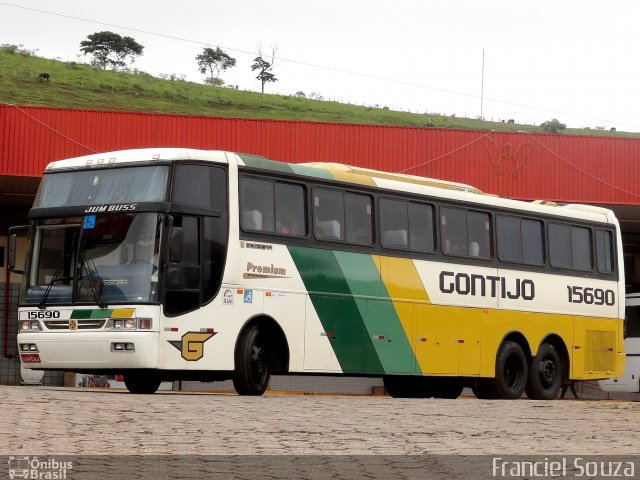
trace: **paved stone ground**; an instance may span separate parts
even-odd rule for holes
[[[386,455],[459,454],[564,454],[640,454],[640,404],[632,402],[558,400],[550,402],[527,401],[481,401],[471,397],[454,400],[419,399],[394,399],[387,397],[311,396],[270,395],[262,397],[242,397],[234,395],[167,392],[150,395],[133,395],[120,391],[34,387],[0,386],[0,454],[13,455],[171,454],[242,455],[254,454],[301,455],[365,454]]]

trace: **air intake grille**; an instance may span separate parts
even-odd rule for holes
[[[105,319],[81,319],[77,321],[77,330],[88,330],[101,329],[105,325],[106,321]],[[44,322],[47,329],[52,330],[69,330],[69,320],[53,320],[51,321],[46,321]]]
[[[610,331],[587,330],[586,335],[585,370],[588,372],[612,372],[615,368],[615,333]]]

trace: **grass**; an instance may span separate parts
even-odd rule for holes
[[[80,109],[180,114],[188,115],[329,122],[417,127],[435,127],[513,131],[542,132],[541,128],[531,125],[490,122],[458,117],[393,111],[386,108],[376,108],[287,96],[235,90],[231,88],[216,87],[180,80],[169,80],[157,78],[143,72],[128,73],[99,70],[85,64],[42,58],[21,50],[14,51],[0,47],[0,103]],[[584,129],[565,129],[564,134],[596,135],[640,138],[640,134]],[[50,82],[38,82],[37,77],[42,71],[50,74]]]

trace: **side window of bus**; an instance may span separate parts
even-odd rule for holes
[[[596,255],[598,271],[602,273],[613,273],[614,269],[613,268],[614,263],[613,258],[613,245],[612,234],[610,231],[602,230],[596,230],[595,234],[596,244]]]
[[[313,216],[314,231],[316,238],[323,240],[344,240],[345,237],[344,228],[345,221],[344,216],[344,194],[340,191],[321,188],[316,188],[314,192],[313,203],[314,203]]]
[[[434,251],[433,207],[429,205],[382,198],[380,202],[380,220],[381,244],[387,248],[399,248],[425,252]]]
[[[371,245],[373,241],[372,200],[371,196],[321,188],[316,188],[314,192],[314,208],[313,212],[315,237],[321,240],[332,240],[345,241],[358,244]]]
[[[170,315],[177,315],[198,308],[200,304],[200,286],[201,282],[199,233],[199,222],[197,217],[191,216],[174,215],[169,240],[169,255],[165,278],[165,314]]]
[[[434,233],[435,235],[434,214],[434,207],[431,205],[410,202],[408,207],[409,225],[409,247],[413,250],[425,252],[433,252],[435,248]]]
[[[587,271],[593,268],[590,230],[585,227],[572,226],[550,222],[548,227],[549,241],[549,255],[551,267],[562,268]]]
[[[491,244],[491,219],[489,213],[470,211],[467,214],[468,240],[469,255],[473,257],[488,258],[492,257]]]
[[[304,186],[300,185],[246,177],[240,177],[240,194],[241,228],[246,231],[259,231],[269,233],[275,233],[283,235],[300,236],[306,235],[306,198]]]
[[[202,208],[219,210],[226,214],[227,204],[226,171],[223,168],[204,165],[194,165],[190,164],[182,165],[176,165],[174,176],[174,184],[172,197],[172,201],[179,204],[194,206]]]
[[[441,213],[441,243],[443,252],[447,254],[460,255],[468,255],[467,227],[466,220],[466,211],[447,207],[442,207],[440,211]]]
[[[542,265],[544,262],[543,243],[543,224],[540,220],[524,219],[515,216],[497,215],[497,240],[498,256],[501,261],[519,262],[536,265]]]
[[[299,185],[277,182],[275,183],[275,211],[276,233],[284,235],[299,236],[305,236],[307,233],[306,220],[306,198],[304,186]]]
[[[345,193],[344,196],[346,229],[346,241],[352,243],[371,245],[373,241],[372,200],[370,196],[361,194]]]
[[[470,211],[448,207],[441,207],[441,235],[442,249],[445,254],[458,255],[481,258],[490,258],[492,254],[491,249],[491,228],[490,215],[484,212]]]
[[[275,232],[274,202],[274,182],[269,180],[265,180],[248,177],[240,177],[240,220],[242,229],[248,231]]]
[[[390,248],[407,248],[409,243],[409,232],[408,203],[404,201],[385,199],[380,199],[379,208],[380,206],[380,241],[383,247]]]

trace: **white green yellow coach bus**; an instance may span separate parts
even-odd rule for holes
[[[18,345],[24,368],[121,375],[132,393],[154,393],[162,380],[232,380],[238,394],[262,395],[272,374],[303,374],[383,377],[386,390],[394,397],[457,397],[466,385],[480,398],[555,398],[563,382],[620,376],[624,365],[622,322],[624,311],[624,276],[619,225],[611,211],[597,207],[520,202],[487,195],[466,185],[332,164],[290,164],[229,152],[171,149],[147,149],[114,152],[52,162],[46,168],[27,227],[29,244],[20,299]],[[10,236],[10,263],[15,272],[15,235]]]

